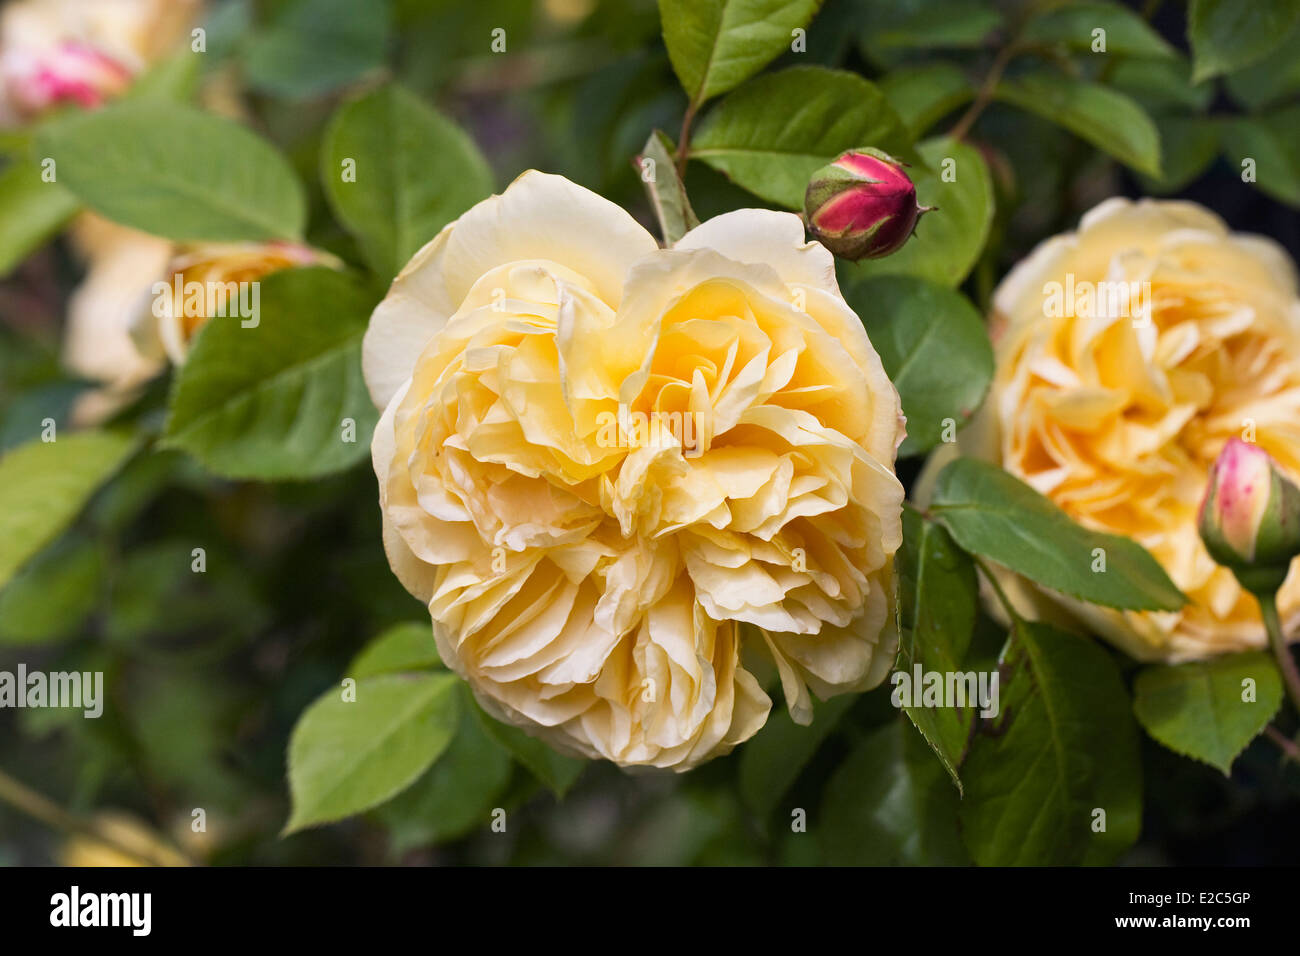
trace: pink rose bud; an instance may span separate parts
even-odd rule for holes
[[[882,257],[896,252],[912,234],[919,216],[933,207],[918,207],[914,184],[902,169],[903,164],[879,150],[863,148],[846,152],[812,176],[805,197],[805,214],[810,234],[835,254],[850,260]]]
[[[1200,509],[1199,530],[1207,549],[1214,560],[1232,570],[1245,588],[1253,593],[1272,597],[1286,577],[1293,558],[1300,553],[1300,490],[1281,473],[1273,459],[1261,447],[1233,438],[1225,445],[1212,469],[1209,485]]]
[[[12,102],[20,115],[29,119],[59,105],[72,104],[87,109],[99,107],[108,99],[118,96],[131,84],[132,72],[128,67],[95,48],[77,42],[67,42],[39,55],[28,51],[17,51],[0,58],[0,73]]]

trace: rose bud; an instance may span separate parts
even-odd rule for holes
[[[813,175],[805,195],[805,215],[810,233],[833,253],[850,260],[882,257],[896,252],[911,236],[919,216],[934,207],[917,206],[915,186],[902,168],[903,164],[879,150],[863,148],[846,152]]]
[[[1300,490],[1283,475],[1267,452],[1255,445],[1233,438],[1225,445],[1213,467],[1209,485],[1199,513],[1199,532],[1210,554],[1216,562],[1229,568],[1248,591],[1271,598],[1286,578],[1293,558],[1300,553]]]

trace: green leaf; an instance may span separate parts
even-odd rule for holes
[[[432,632],[431,624],[427,622],[412,622],[393,626],[374,639],[354,658],[345,671],[345,676],[358,680],[383,674],[423,671],[442,667],[441,661]]]
[[[353,0],[292,0],[280,6],[280,13],[268,27],[249,38],[244,51],[244,63],[249,82],[259,90],[290,98],[308,98],[328,93],[384,66],[391,28],[388,2],[358,4]]]
[[[651,134],[637,160],[652,208],[658,221],[665,246],[671,246],[687,232],[699,224],[673,160],[673,146],[665,134],[657,129]]]
[[[101,110],[75,113],[48,125],[37,134],[36,153],[56,160],[58,181],[88,206],[110,219],[155,235],[180,240],[246,240],[300,237],[307,217],[304,190],[289,165],[276,149],[237,123],[181,105],[149,98],[124,101]]]
[[[952,111],[973,97],[974,90],[968,76],[952,63],[940,62],[916,67],[902,67],[892,70],[879,80],[879,86],[890,105],[898,114],[915,138]]]
[[[485,732],[498,744],[504,748],[560,799],[576,781],[586,767],[586,761],[572,758],[560,754],[541,741],[528,735],[524,731],[496,720],[476,706],[475,711]]]
[[[33,560],[0,591],[0,645],[26,645],[47,643],[73,637],[98,603],[104,572],[103,554],[96,544],[81,537],[46,550]]]
[[[1155,113],[1174,111],[1201,112],[1207,108],[1214,96],[1214,88],[1209,85],[1195,86],[1191,80],[1191,63],[1182,55],[1167,58],[1149,59],[1128,58],[1116,62],[1110,73],[1109,86],[1131,97],[1147,109]]]
[[[1234,760],[1271,720],[1281,706],[1283,687],[1275,664],[1266,652],[1253,652],[1220,656],[1207,661],[1172,665],[1153,665],[1142,670],[1136,679],[1134,709],[1137,719],[1154,739],[1176,752],[1214,766],[1227,775]],[[1247,695],[1248,679],[1253,694]]]
[[[1141,773],[1137,731],[1119,670],[1107,652],[1095,642],[1037,623],[1021,623],[1014,630],[1002,657],[1001,715],[993,732],[977,733],[962,769],[965,791],[960,813],[966,845],[980,866],[1067,865],[1110,862],[1136,839],[1141,825]]]
[[[861,316],[886,371],[899,392],[907,422],[907,437],[898,453],[901,458],[925,452],[965,425],[981,404],[994,372],[994,357],[982,317],[963,295],[946,287],[909,276],[886,276],[853,284],[845,290],[846,299]]]
[[[1093,51],[1095,41],[1093,31],[1098,29],[1105,30],[1105,47],[1098,54],[1140,57],[1173,57],[1177,52],[1139,14],[1115,2],[1083,2],[1049,9],[1031,18],[1020,36],[1023,42],[1037,44],[1062,44],[1073,50]]]
[[[821,6],[822,0],[658,0],[664,40],[673,68],[692,103],[696,105],[738,86],[782,53],[791,48],[794,29],[806,27]]]
[[[951,48],[959,49],[980,47],[1001,26],[1002,17],[994,4],[983,0],[857,0],[864,5],[863,18],[865,26],[860,40],[870,58],[888,65],[893,64],[909,51]]]
[[[957,866],[970,864],[958,831],[958,795],[923,740],[904,720],[894,720],[865,737],[836,771],[828,783],[823,800],[819,830],[824,856],[831,865],[874,866],[920,865],[927,866]]]
[[[1195,82],[1245,67],[1262,59],[1275,50],[1300,19],[1300,0],[1192,0],[1188,20],[1188,39],[1193,52]]]
[[[293,809],[285,834],[359,813],[393,797],[415,781],[448,748],[458,723],[458,679],[449,672],[425,675],[382,675],[357,681],[354,701],[344,700],[342,688],[331,688],[303,713],[293,732],[289,748],[289,779]]]
[[[377,414],[365,388],[360,367],[360,345],[375,297],[353,277],[321,267],[276,272],[260,282],[261,307],[257,327],[244,328],[239,316],[211,319],[202,327],[174,385],[163,444],[192,453],[212,472],[227,477],[267,480],[310,478],[343,469],[366,457]],[[355,422],[348,442],[345,419]]]
[[[512,764],[509,756],[485,731],[473,713],[474,704],[467,688],[462,684],[459,725],[456,734],[447,750],[419,780],[376,811],[376,818],[387,827],[392,852],[399,855],[413,849],[454,840],[488,823],[493,809],[509,782]]]
[[[31,253],[58,232],[80,207],[77,199],[56,182],[43,182],[41,166],[22,159],[9,165],[0,174],[0,276],[5,276]]]
[[[817,707],[815,718],[807,727],[795,724],[785,708],[774,712],[760,732],[744,745],[740,755],[739,782],[741,795],[746,805],[758,816],[764,819],[770,816],[806,766],[843,716],[858,699],[852,694],[844,694],[829,699]]]
[[[1168,194],[1180,191],[1202,174],[1214,160],[1220,149],[1220,124],[1216,118],[1198,116],[1156,116],[1155,121],[1159,130],[1164,158],[1162,177],[1154,178],[1139,174],[1147,192],[1158,194]]]
[[[1243,161],[1252,159],[1256,185],[1262,192],[1293,206],[1300,206],[1300,125],[1300,105],[1276,110],[1270,113],[1252,117],[1241,117],[1228,120],[1221,141],[1225,154],[1238,172],[1243,171]]]
[[[962,786],[958,769],[964,757],[978,708],[974,700],[964,707],[919,707],[922,689],[915,677],[915,670],[945,674],[963,672],[979,607],[977,579],[974,564],[939,524],[925,519],[910,506],[905,506],[903,519],[904,539],[897,558],[900,610],[900,646],[896,669],[911,681],[911,705],[903,708],[960,790]]]
[[[402,87],[388,84],[342,107],[330,123],[321,152],[321,178],[337,218],[358,238],[369,263],[385,281],[396,275],[418,250],[461,213],[493,191],[492,172],[471,139],[461,129]],[[344,181],[345,162],[355,174],[355,181]]]
[[[137,78],[123,96],[130,99],[151,99],[176,102],[192,101],[200,85],[202,61],[205,55],[187,48],[158,62]]]
[[[1161,151],[1158,130],[1151,119],[1138,103],[1126,95],[1108,87],[1055,73],[1039,72],[1004,80],[997,87],[996,98],[1062,126],[1130,167],[1153,176],[1160,175]]]
[[[917,188],[918,202],[937,208],[922,217],[912,238],[897,252],[889,256],[841,265],[850,280],[887,275],[909,275],[948,286],[959,285],[977,262],[987,240],[994,213],[994,189],[985,160],[974,147],[945,138],[935,138],[920,144],[917,150],[930,168],[908,171]]]
[[[1144,548],[1128,538],[1087,530],[1073,521],[1050,500],[994,464],[969,458],[953,460],[938,476],[930,512],[965,550],[988,558],[1045,587],[1096,604],[1128,610],[1178,610],[1187,600],[1170,580],[1162,567]]]
[[[856,74],[813,67],[794,67],[755,78],[724,99],[704,120],[691,144],[691,155],[723,173],[743,187],[770,202],[801,210],[810,175],[845,150],[869,145],[894,155],[907,152],[910,142],[906,129],[876,86]]]
[[[0,586],[6,584],[23,564],[49,542],[75,518],[90,497],[122,464],[135,447],[135,441],[126,435],[97,431],[87,431],[68,435],[51,442],[36,440],[15,448],[0,458]]]
[[[1258,112],[1295,96],[1300,90],[1300,57],[1295,57],[1295,51],[1300,44],[1300,22],[1298,22],[1272,53],[1262,60],[1244,69],[1234,72],[1226,77],[1226,86],[1233,98],[1251,112]],[[1212,93],[1212,85],[1201,87],[1208,93]]]

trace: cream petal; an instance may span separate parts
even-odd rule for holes
[[[456,223],[452,223],[418,251],[393,281],[387,295],[373,311],[362,345],[362,370],[372,400],[382,409],[398,389],[410,376],[416,361],[430,339],[444,326],[459,304],[448,291],[443,272],[443,260],[448,239]]]
[[[673,247],[678,250],[711,249],[738,262],[771,266],[784,283],[811,287],[839,297],[833,255],[818,242],[805,240],[805,230],[802,220],[794,213],[752,208],[728,212],[708,220],[686,233]]]
[[[619,206],[562,177],[529,170],[517,178],[505,192],[480,203],[461,217],[449,239],[445,253],[444,275],[453,298],[463,298],[479,275],[502,263],[525,259],[550,259],[587,277],[603,300],[615,308],[620,301],[624,279],[631,264],[659,248],[653,237]]]

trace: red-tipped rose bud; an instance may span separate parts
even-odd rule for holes
[[[1271,598],[1284,581],[1294,557],[1300,553],[1300,490],[1283,475],[1267,452],[1255,445],[1234,438],[1225,445],[1214,465],[1199,517],[1199,531],[1211,556],[1219,563],[1231,569],[1245,588],[1255,594]]]
[[[810,233],[835,254],[851,260],[882,257],[897,251],[911,235],[920,215],[932,208],[917,206],[915,186],[903,170],[901,163],[879,150],[863,148],[846,152],[812,176],[805,197],[805,213]]]

